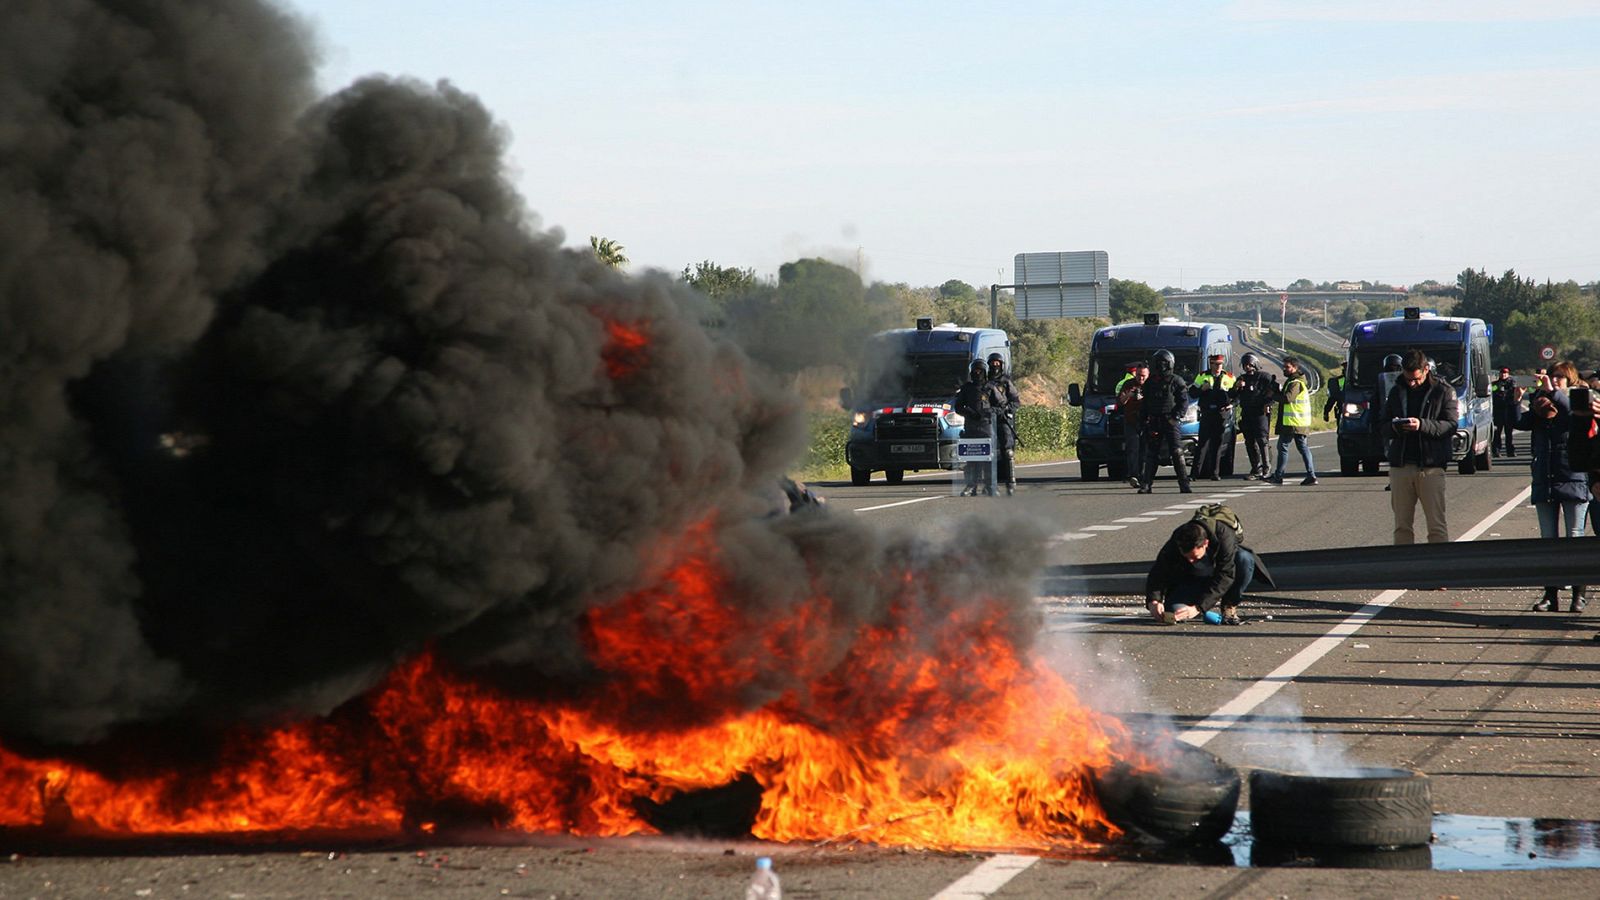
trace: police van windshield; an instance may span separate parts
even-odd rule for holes
[[[954,396],[968,376],[969,357],[964,353],[947,354],[913,354],[898,356],[870,357],[863,365],[861,383],[867,387],[863,397],[871,403]]]
[[[1382,360],[1391,353],[1403,357],[1408,350],[1414,348],[1419,349],[1436,363],[1435,373],[1458,389],[1465,385],[1465,376],[1463,364],[1464,346],[1458,343],[1445,344],[1417,344],[1357,347],[1352,360],[1353,370],[1347,373],[1349,384],[1359,387],[1376,387],[1383,365]]]
[[[1133,363],[1146,363],[1158,347],[1138,350],[1106,351],[1097,352],[1091,357],[1087,383],[1087,393],[1110,394],[1115,392],[1118,383],[1127,372],[1128,366]],[[1199,350],[1172,350],[1175,362],[1175,371],[1181,378],[1188,380],[1198,373]]]

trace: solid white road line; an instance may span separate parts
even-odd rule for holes
[[[855,509],[853,512],[859,513],[896,507],[935,500],[944,499],[944,495],[935,495],[937,496],[924,497],[880,505]]]
[[[1039,857],[1009,854],[1001,854],[990,858],[934,896],[931,900],[972,900],[989,897],[1019,874],[1039,861]]]
[[[1268,699],[1338,645],[1407,592],[1396,588],[1380,593],[1362,607],[1259,681],[1253,684],[1192,728],[1180,734],[1179,738],[1195,746],[1203,746]],[[1471,541],[1486,531],[1529,496],[1532,487],[1525,487],[1515,496],[1459,537],[1457,541]]]

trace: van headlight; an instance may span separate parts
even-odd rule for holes
[[[945,422],[947,427],[959,427],[964,426],[965,421],[964,416],[954,412],[946,413]]]
[[[1102,423],[1106,417],[1101,409],[1087,408],[1083,412],[1083,422],[1087,425],[1096,425]]]
[[[852,427],[857,428],[863,428],[869,419],[869,413],[862,411],[853,412],[852,421]]]
[[[1187,406],[1181,420],[1184,423],[1193,423],[1198,421],[1199,413],[1198,404]]]

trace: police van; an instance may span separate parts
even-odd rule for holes
[[[1127,478],[1124,450],[1123,417],[1116,407],[1117,387],[1131,365],[1147,362],[1158,349],[1166,349],[1174,355],[1174,375],[1187,385],[1204,369],[1207,356],[1220,353],[1232,365],[1233,337],[1228,325],[1214,323],[1184,322],[1147,313],[1142,323],[1099,328],[1092,337],[1085,385],[1069,384],[1068,403],[1083,408],[1076,445],[1082,480],[1097,480],[1103,466],[1110,477],[1119,480]],[[1193,465],[1199,434],[1199,406],[1190,400],[1180,420],[1181,450],[1190,469]]]
[[[1379,419],[1394,376],[1383,373],[1383,359],[1390,354],[1403,356],[1409,349],[1420,349],[1435,365],[1435,375],[1450,384],[1458,394],[1460,415],[1452,441],[1452,457],[1462,475],[1489,469],[1493,419],[1490,386],[1492,329],[1482,319],[1444,317],[1410,306],[1387,318],[1360,322],[1352,327],[1345,376],[1344,401],[1336,432],[1341,475],[1376,474],[1386,457]]]
[[[891,329],[869,338],[853,386],[840,389],[840,403],[852,416],[845,452],[853,485],[866,485],[874,471],[884,471],[887,483],[900,484],[906,471],[959,468],[955,449],[965,422],[953,409],[957,391],[967,379],[971,362],[999,353],[1009,373],[1011,366],[1010,340],[1005,330],[989,328],[964,328],[948,323],[936,327],[930,317],[921,317],[914,328]]]

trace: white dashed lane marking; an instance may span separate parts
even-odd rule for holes
[[[1161,509],[1157,510],[1152,510],[1142,513],[1143,516],[1165,516],[1178,515],[1180,511],[1172,509]]]
[[[1082,530],[1097,532],[1124,530],[1127,526],[1123,525],[1114,525],[1100,524],[1096,525],[1085,526]]]
[[[1116,519],[1114,522],[1130,524],[1145,523],[1155,521],[1153,517],[1137,516]]]

